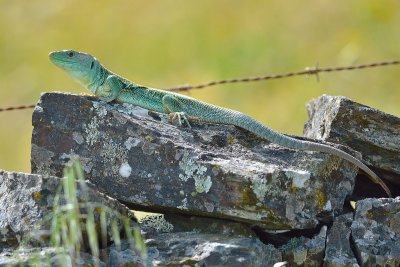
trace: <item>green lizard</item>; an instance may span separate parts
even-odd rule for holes
[[[94,57],[88,54],[71,50],[64,50],[62,51],[56,51],[49,54],[50,60],[57,66],[65,71],[74,79],[102,100],[108,102],[115,101],[133,104],[149,110],[168,114],[171,120],[176,121],[181,125],[183,120],[190,127],[189,121],[200,121],[210,123],[234,125],[247,130],[255,134],[260,137],[287,148],[321,152],[332,154],[344,159],[352,163],[367,173],[372,181],[380,185],[390,197],[391,192],[381,179],[368,167],[359,160],[347,153],[339,149],[323,144],[300,140],[285,135],[275,131],[265,126],[254,119],[240,112],[212,105],[187,96],[167,91],[150,88],[139,85],[113,73],[107,69]]]

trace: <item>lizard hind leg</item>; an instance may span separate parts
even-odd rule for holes
[[[184,122],[190,129],[191,127],[189,121],[191,118],[183,111],[182,105],[178,99],[177,99],[173,96],[169,95],[165,95],[162,99],[162,103],[168,115],[171,122],[180,126],[182,126]]]

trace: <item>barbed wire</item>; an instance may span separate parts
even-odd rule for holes
[[[354,70],[364,69],[369,68],[373,68],[385,66],[396,65],[400,64],[400,60],[393,60],[389,61],[375,62],[373,63],[356,65],[337,67],[318,68],[318,64],[311,68],[307,67],[302,71],[260,76],[228,79],[224,80],[214,81],[202,84],[196,85],[192,85],[188,84],[180,86],[169,88],[163,90],[176,91],[188,91],[194,89],[200,89],[213,86],[226,84],[237,83],[252,82],[276,79],[286,78],[295,76],[308,75],[306,76],[316,75],[318,82],[319,80],[319,73],[326,72],[334,72]],[[32,105],[12,106],[13,107],[0,108],[0,112],[7,111],[27,109],[35,107],[35,104],[31,104]]]
[[[164,90],[177,91],[186,91],[194,89],[200,89],[204,88],[218,85],[236,83],[249,82],[253,82],[267,80],[285,78],[296,76],[307,75],[307,76],[316,75],[318,81],[319,79],[318,74],[324,72],[334,72],[360,69],[371,68],[400,64],[400,60],[394,60],[390,61],[387,61],[356,65],[340,67],[335,67],[319,68],[318,64],[312,68],[306,67],[305,70],[301,71],[269,75],[260,76],[241,78],[237,78],[210,82],[193,86],[189,84],[166,89]]]
[[[6,111],[19,110],[34,108],[36,105],[34,104],[29,105],[15,106],[3,108],[0,108],[0,112]]]

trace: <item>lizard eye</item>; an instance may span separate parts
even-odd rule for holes
[[[94,61],[92,61],[91,64],[90,69],[93,69],[94,65]]]
[[[69,57],[73,57],[73,52],[69,52],[68,55]]]

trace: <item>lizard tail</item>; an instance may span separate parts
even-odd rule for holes
[[[254,119],[244,114],[237,112],[233,117],[237,117],[227,123],[229,123],[245,129],[263,138],[281,146],[301,150],[305,150],[328,153],[337,156],[350,162],[364,171],[370,178],[373,182],[379,184],[383,189],[389,197],[392,197],[391,193],[389,189],[385,183],[367,166],[362,162],[356,158],[349,154],[341,150],[331,146],[323,144],[313,142],[309,141],[299,140],[275,131],[264,125],[260,123]]]
[[[358,167],[366,173],[370,178],[370,180],[377,184],[379,184],[389,197],[393,197],[392,196],[391,192],[387,186],[381,179],[377,174],[376,174],[367,166],[361,161],[349,154],[337,148],[322,144],[305,141],[302,142],[308,142],[308,149],[310,150],[328,153],[342,158],[352,163]]]

